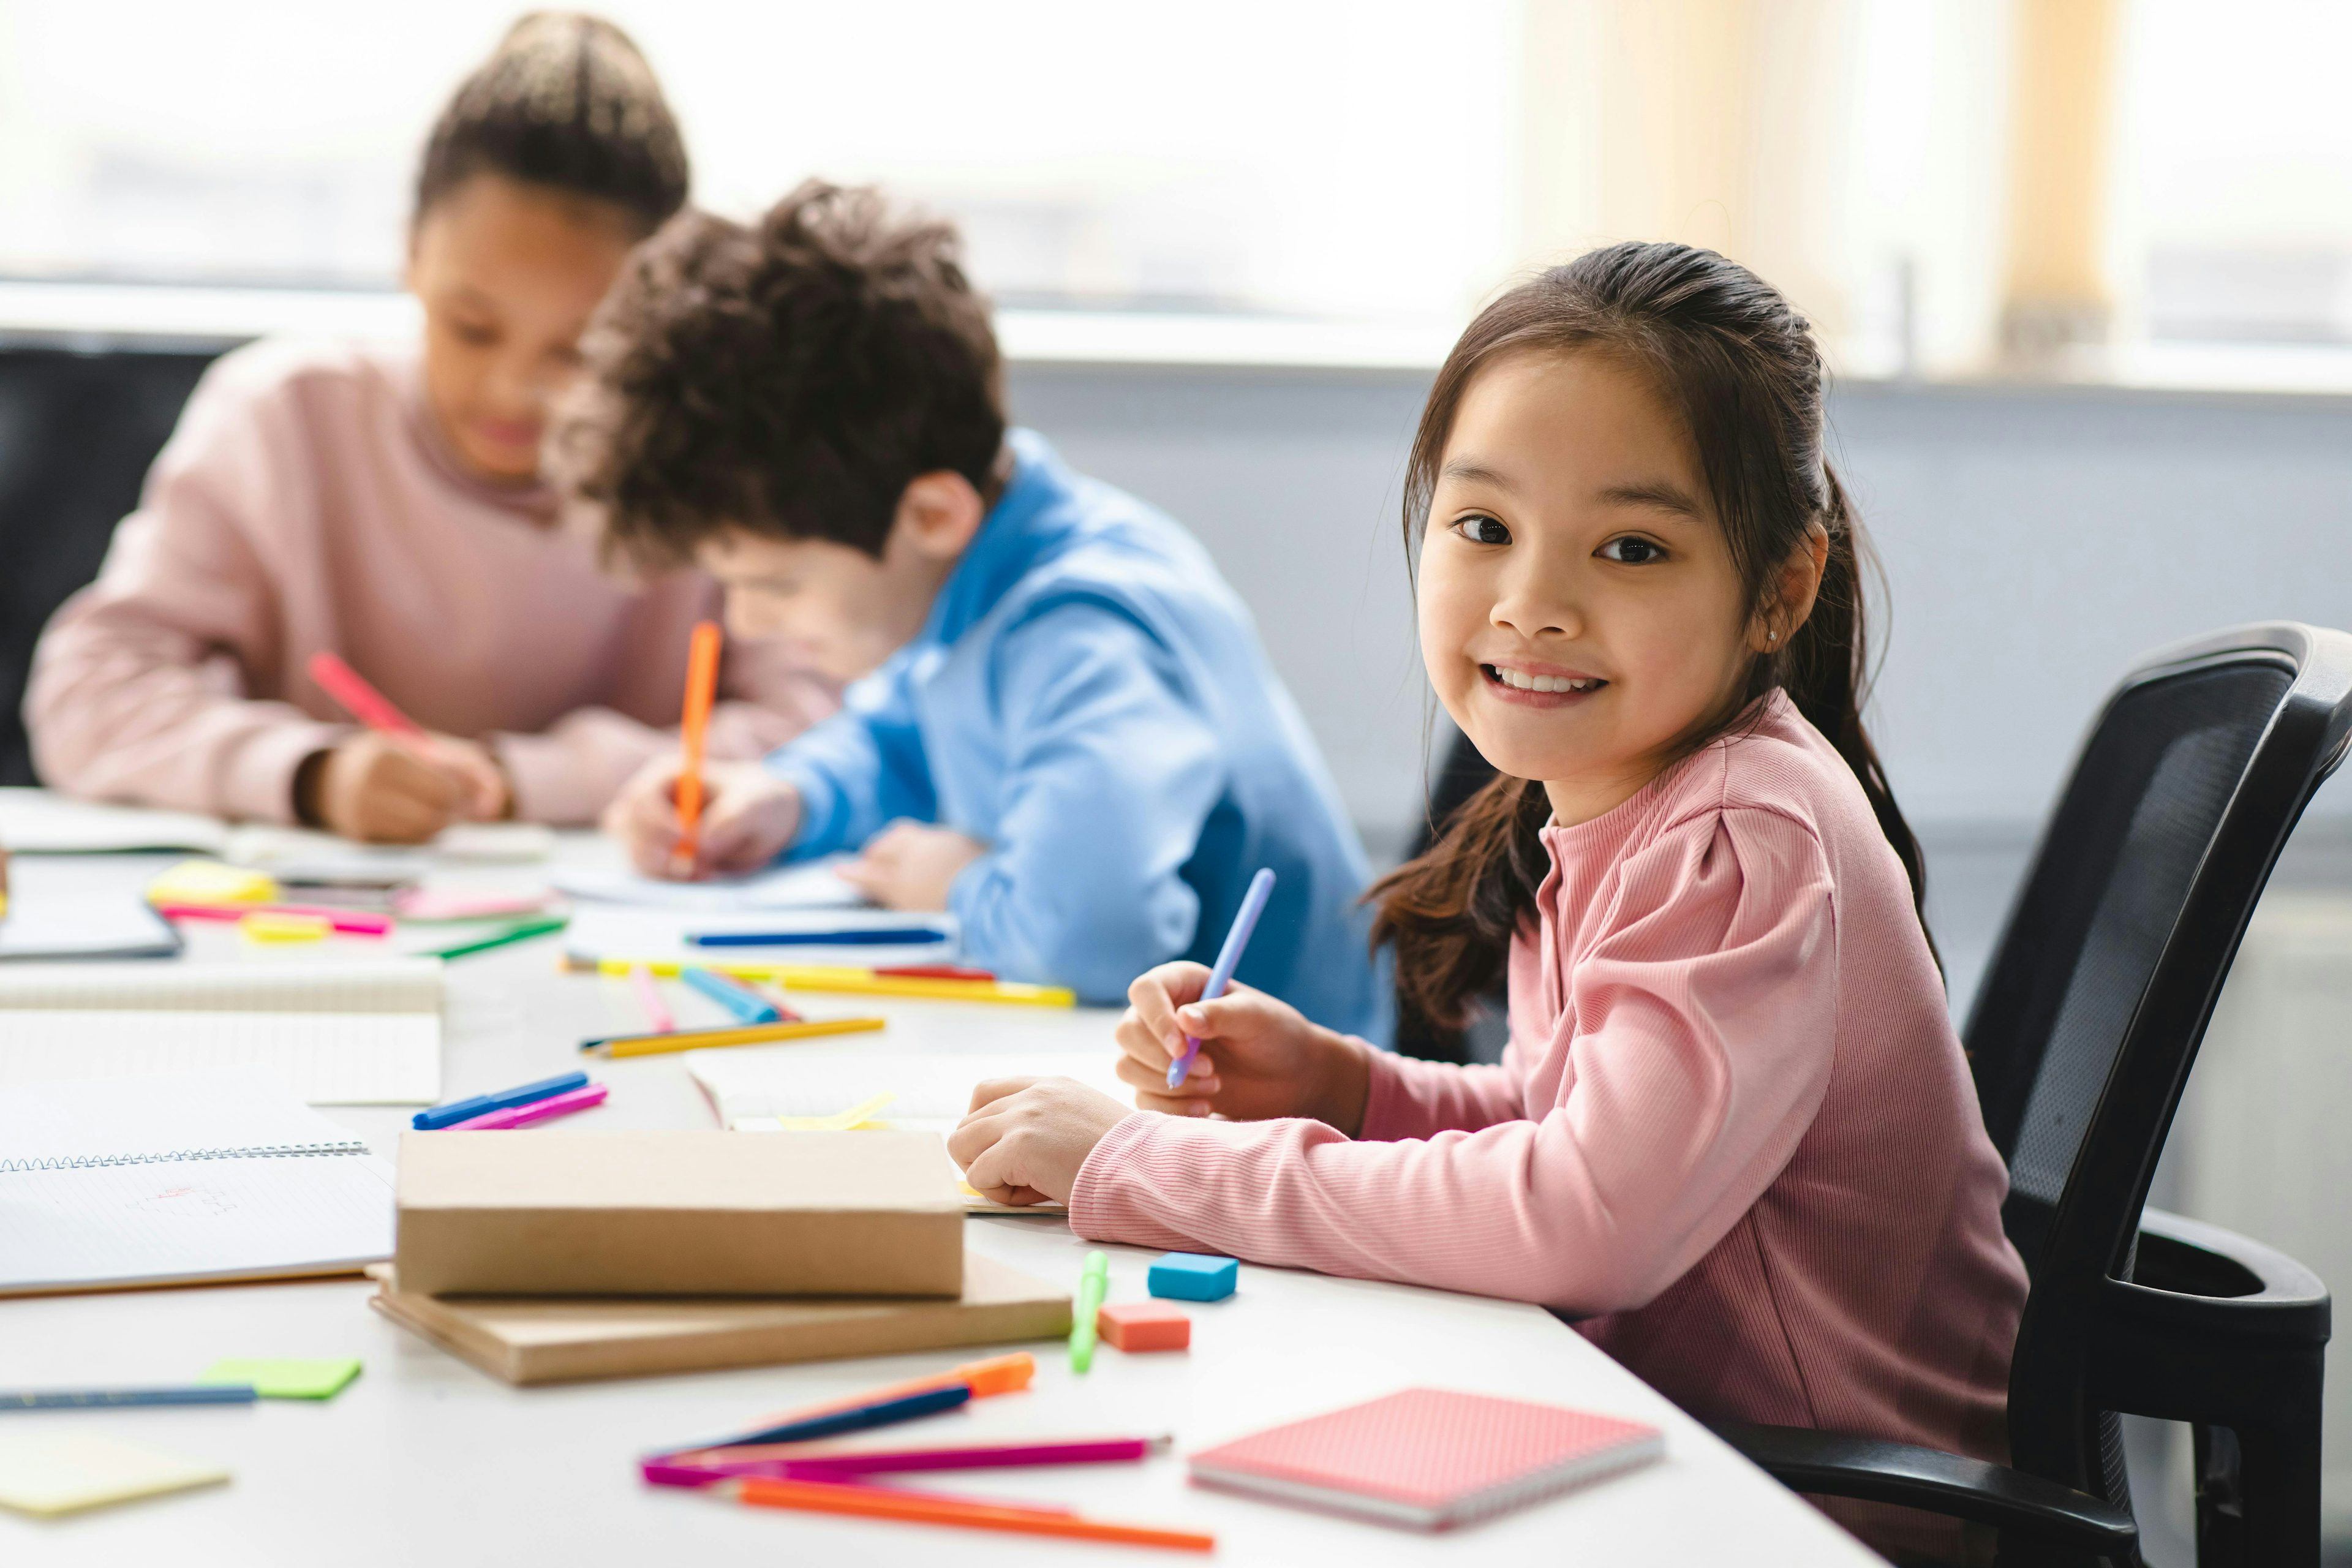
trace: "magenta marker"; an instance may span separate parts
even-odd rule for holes
[[[1198,1002],[1209,1002],[1224,994],[1255,927],[1269,900],[1276,879],[1271,868],[1260,868],[1254,877],[1232,926],[1218,954],[1206,986]],[[1166,1084],[1171,1089],[1183,1084],[1199,1051],[1202,1042],[1187,1035],[1185,1047],[1168,1070]]]

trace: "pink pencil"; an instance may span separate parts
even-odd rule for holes
[[[322,649],[312,656],[309,671],[319,685],[365,725],[384,733],[423,741],[425,731],[336,654]]]
[[[793,1454],[804,1445],[776,1445],[770,1447],[704,1450],[692,1455],[664,1456],[644,1462],[645,1478],[658,1484],[695,1485],[731,1476],[761,1476],[789,1479],[847,1481],[887,1473],[1139,1461],[1170,1447],[1170,1437],[1093,1438],[982,1444],[882,1450],[859,1450]]]
[[[631,978],[640,1005],[646,1016],[650,1033],[667,1034],[676,1031],[675,1019],[664,1000],[650,970],[645,964],[632,966]]]
[[[609,1091],[606,1085],[592,1083],[586,1087],[530,1103],[489,1112],[453,1125],[446,1131],[481,1131],[508,1130],[591,1108],[604,1101]]]

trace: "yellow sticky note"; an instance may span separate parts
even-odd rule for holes
[[[265,873],[216,861],[197,859],[186,861],[157,876],[147,885],[146,897],[152,904],[215,905],[270,902],[278,897],[278,884]]]
[[[249,940],[265,942],[300,942],[322,941],[331,933],[333,924],[323,916],[257,910],[241,917],[237,922],[241,933]]]
[[[36,1515],[58,1515],[131,1500],[226,1482],[231,1475],[226,1468],[144,1446],[85,1432],[49,1431],[0,1436],[0,1506]]]

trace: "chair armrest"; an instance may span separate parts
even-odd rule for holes
[[[2107,1307],[2126,1316],[2182,1330],[2323,1344],[2330,1335],[2331,1304],[2327,1288],[2313,1271],[2288,1255],[2221,1227],[2148,1207],[2142,1215],[2132,1280],[2109,1282]]]
[[[2051,1546],[2104,1555],[2127,1555],[2137,1542],[2137,1523],[2128,1510],[2022,1471],[1917,1446],[1806,1428],[1726,1423],[1712,1426],[1717,1435],[1793,1491],[1907,1506],[1944,1516],[1989,1524]]]

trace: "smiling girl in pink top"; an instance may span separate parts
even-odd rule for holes
[[[140,509],[119,527],[99,580],[63,605],[39,642],[25,711],[42,778],[73,795],[264,820],[312,822],[362,839],[417,840],[464,816],[588,824],[638,766],[675,742],[691,624],[719,612],[717,584],[694,571],[629,584],[602,572],[593,540],[563,527],[539,464],[550,401],[574,377],[580,333],[635,244],[684,205],[688,165],[677,125],[645,58],[612,24],[570,13],[525,16],[452,97],[424,152],[410,232],[406,282],[424,308],[422,343],[262,342],[226,355],[205,374],[150,475]],[[765,651],[730,648],[709,743],[713,757],[755,758],[834,708],[835,686]],[[437,738],[431,763],[353,724],[309,673],[320,650],[336,652]]]
[[[1503,296],[1473,323],[1439,374],[1411,457],[1406,526],[1417,552],[1420,643],[1437,697],[1501,776],[1426,854],[1376,890],[1404,991],[1436,1018],[1456,1017],[1507,957],[1511,1041],[1501,1066],[1460,1068],[1401,1058],[1317,1026],[1275,997],[1241,988],[1202,1004],[1203,969],[1170,963],[1137,980],[1118,1037],[1140,1111],[1066,1079],[984,1083],[950,1145],[975,1188],[1006,1202],[1065,1199],[1080,1235],[1542,1302],[1696,1415],[1820,1426],[1998,1457],[2009,1359],[2026,1281],[2000,1223],[2006,1173],[1987,1135],[1918,910],[1920,858],[1858,718],[1864,659],[1857,522],[1822,454],[1822,365],[1808,327],[1773,289],[1719,255],[1669,244],[1597,250]],[[1205,1046],[1181,1089],[1164,1081],[1187,1033]]]

